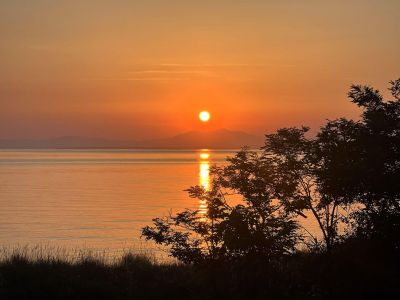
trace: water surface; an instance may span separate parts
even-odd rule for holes
[[[27,150],[4,151],[0,152],[0,245],[19,245],[49,243],[53,245],[118,249],[140,244],[140,229],[144,226],[150,224],[152,218],[168,214],[170,210],[176,212],[187,207],[194,208],[203,205],[194,199],[189,198],[184,190],[192,185],[201,184],[205,186],[209,184],[208,174],[210,165],[214,163],[222,163],[227,155],[233,155],[234,151],[195,150],[191,151],[113,150]]]
[[[140,237],[140,231],[143,226],[151,224],[152,218],[167,215],[170,211],[177,212],[187,207],[205,210],[205,204],[190,198],[184,190],[193,185],[199,184],[208,187],[210,165],[224,163],[226,157],[234,155],[235,151],[231,150],[222,151],[206,150],[181,151],[139,150],[22,150],[8,151],[2,150],[0,154],[0,246],[49,244],[62,247],[106,249],[110,251],[116,251],[133,246],[147,248],[149,244],[144,244]],[[309,219],[301,222],[311,222]]]

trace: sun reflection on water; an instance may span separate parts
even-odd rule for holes
[[[210,153],[206,150],[202,150],[200,154],[199,155],[200,158],[199,163],[199,185],[202,186],[207,192],[210,188],[210,176],[209,172],[210,166]],[[199,211],[201,215],[205,216],[207,212],[207,204],[205,200],[199,200]]]

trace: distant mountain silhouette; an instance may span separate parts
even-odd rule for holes
[[[258,147],[262,145],[263,139],[260,137],[237,131],[232,131],[225,129],[220,129],[220,130],[204,132],[196,131],[192,131],[177,135],[170,138],[142,141],[140,145],[150,148],[175,148],[182,149],[186,148],[188,149],[192,148],[196,149],[201,148],[211,148],[215,149],[228,148],[239,148],[245,146]]]
[[[119,143],[119,141],[115,141],[104,139],[93,138],[89,138],[77,136],[63,136],[65,137],[60,137],[44,139],[0,139],[0,148],[5,149],[15,148],[16,149],[22,148],[33,149],[42,149],[53,148],[57,149],[68,148],[72,149],[77,148],[114,148],[115,143]]]
[[[97,138],[88,138],[77,136],[68,136],[45,139],[0,139],[0,149],[71,149],[96,148],[109,148],[164,149],[197,149],[201,148],[222,149],[236,149],[244,146],[248,146],[253,148],[257,148],[261,146],[264,138],[243,132],[224,129],[206,132],[198,131],[191,131],[167,138],[143,140],[113,140]]]

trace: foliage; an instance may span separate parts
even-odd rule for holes
[[[47,259],[14,255],[0,262],[0,299],[175,299],[315,299],[399,299],[400,291],[398,284],[400,277],[398,266],[394,257],[388,256],[385,250],[370,244],[350,241],[335,248],[329,255],[324,253],[298,253],[285,257],[272,263],[263,259],[250,260],[245,258],[223,263],[198,266],[183,264],[175,264],[157,263],[145,257],[128,254],[113,263],[108,263],[91,256],[73,262],[67,257],[56,256],[53,260],[47,251],[43,253]]]
[[[390,82],[391,85],[389,89],[394,99],[386,102],[380,92],[368,86],[352,86],[349,93],[351,100],[363,109],[362,118],[351,135],[355,142],[346,144],[339,159],[335,160],[335,167],[331,167],[326,170],[327,176],[331,182],[340,181],[342,191],[337,194],[343,195],[350,192],[355,196],[357,202],[362,205],[362,209],[355,212],[355,234],[360,237],[364,237],[385,240],[399,250],[400,245],[397,236],[400,231],[400,107],[400,79]]]
[[[277,192],[275,196],[280,199],[284,203],[287,210],[294,212],[301,216],[306,217],[306,213],[310,212],[317,222],[323,238],[325,247],[330,250],[338,238],[338,227],[341,217],[339,208],[346,209],[346,203],[343,198],[333,195],[322,188],[321,171],[328,161],[325,157],[329,154],[320,146],[323,142],[318,135],[315,139],[306,137],[309,128],[304,127],[300,128],[284,128],[277,131],[277,133],[267,135],[264,150],[266,155],[272,158],[273,164],[277,171],[279,178],[276,184],[277,188]],[[321,244],[316,236],[311,235],[312,248],[321,248]]]
[[[200,211],[187,209],[177,215],[164,218],[155,218],[153,227],[148,226],[143,229],[142,234],[147,240],[152,239],[157,243],[171,246],[171,254],[182,261],[197,263],[209,260],[228,260],[246,256],[262,256],[268,259],[281,256],[292,252],[298,239],[296,232],[298,225],[293,219],[293,214],[284,209],[283,204],[274,200],[274,188],[275,172],[269,168],[270,164],[268,158],[244,149],[228,160],[229,164],[224,167],[215,167],[210,171],[213,177],[212,186],[209,192],[200,186],[194,186],[188,190],[190,197],[196,198],[207,203],[207,212],[204,216]],[[234,195],[242,196],[238,205],[230,205],[225,197]]]

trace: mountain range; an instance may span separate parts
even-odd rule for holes
[[[223,129],[212,131],[191,131],[176,135],[171,137],[158,139],[136,140],[117,140],[76,136],[67,136],[44,139],[0,139],[0,149],[74,149],[95,148],[99,149],[106,148],[155,149],[199,149],[203,148],[218,149],[237,149],[246,146],[253,148],[259,148],[263,143],[263,138],[243,132]]]

